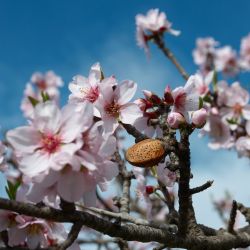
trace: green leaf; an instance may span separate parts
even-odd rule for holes
[[[214,70],[213,78],[212,82],[214,91],[216,90],[216,86],[218,81],[218,73],[215,71]]]
[[[50,99],[50,98],[47,92],[42,91],[41,94],[43,102],[49,101]]]
[[[152,174],[156,179],[157,177],[157,175],[156,166],[152,166],[154,167],[150,167],[152,168],[150,169]]]
[[[203,101],[208,103],[212,103],[212,98],[208,95],[207,95],[203,97]]]
[[[8,195],[11,200],[15,200],[16,198],[16,194],[17,190],[19,187],[21,183],[22,182],[18,181],[17,182],[13,184],[12,182],[8,181],[7,182],[7,187],[6,185],[5,189]]]
[[[38,100],[30,96],[28,96],[28,98],[33,107],[34,107],[40,102]]]
[[[199,108],[200,110],[203,106],[203,98],[201,97],[199,97]]]
[[[233,125],[238,124],[238,122],[236,118],[232,118],[230,119],[226,119],[228,123]]]

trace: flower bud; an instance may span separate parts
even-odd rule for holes
[[[161,98],[156,95],[156,94],[152,92],[147,90],[144,90],[142,91],[147,100],[153,103],[154,104],[161,104],[162,102]]]
[[[193,111],[192,118],[192,124],[199,128],[203,127],[205,125],[207,116],[207,111],[203,108],[198,110],[194,112]]]
[[[152,108],[153,104],[152,106],[152,103],[145,99],[141,98],[138,99],[133,102],[136,103],[139,107],[141,111],[145,112],[147,109]]]
[[[186,122],[185,119],[182,114],[181,114],[177,112],[171,112],[168,116],[167,121],[170,127],[174,129],[178,129],[180,125],[185,123]]]
[[[166,104],[171,105],[175,102],[174,101],[171,91],[170,86],[168,86],[165,88],[164,95],[164,99],[166,103]]]
[[[150,195],[150,194],[154,193],[155,189],[155,187],[151,185],[147,185],[145,188],[146,194]]]

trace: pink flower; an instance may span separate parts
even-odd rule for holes
[[[247,35],[249,36],[245,36],[247,37],[242,38],[241,43],[240,52],[241,60],[240,58],[241,67],[245,70],[250,70],[250,34]]]
[[[58,195],[67,201],[72,202],[83,200],[86,206],[96,206],[96,196],[95,192],[98,185],[103,191],[108,182],[116,176],[118,175],[117,163],[110,161],[111,157],[116,149],[116,142],[115,137],[111,136],[102,137],[101,121],[93,125],[88,131],[83,133],[83,138],[84,144],[76,153],[69,163],[67,155],[65,155],[65,160],[62,156],[57,163],[65,167],[59,171],[50,171],[49,174],[43,177],[36,178],[35,182],[28,196],[31,201],[36,202],[40,202],[45,196],[52,202],[56,200],[56,196]]]
[[[126,124],[133,124],[138,118],[142,116],[142,113],[139,107],[134,103],[128,103],[132,98],[136,92],[137,86],[134,82],[127,80],[116,86],[115,90],[112,88],[107,88],[103,91],[103,95],[100,97],[96,103],[96,106],[100,113],[101,118],[103,122],[104,132],[112,134],[118,126],[120,121]]]
[[[184,124],[186,121],[182,114],[181,114],[177,112],[172,112],[170,113],[169,114],[167,120],[168,123],[170,127],[174,129],[178,129],[180,125]]]
[[[209,143],[209,147],[213,149],[226,148],[230,148],[234,145],[233,140],[231,136],[230,129],[227,123],[223,121],[219,114],[218,115],[210,113],[207,119],[207,122],[202,131],[206,133],[211,137],[212,141],[212,142]]]
[[[88,78],[84,77],[85,76],[78,75],[73,78],[73,83],[72,81],[69,85],[69,89],[72,93],[69,97],[69,102],[72,103],[77,103],[87,101],[94,103],[98,99],[101,94],[101,89],[104,88],[109,88],[117,85],[115,77],[103,78],[103,74],[99,63],[95,63],[97,64],[92,65]]]
[[[181,113],[185,118],[187,122],[189,119],[188,112],[190,111],[194,111],[199,109],[199,96],[195,90],[196,89],[197,77],[196,75],[192,75],[194,76],[190,76],[184,87],[179,87],[175,88],[172,92],[172,95],[174,99],[174,106],[173,111]]]
[[[174,35],[178,35],[181,33],[178,31],[174,30],[171,28],[172,24],[168,21],[165,13],[163,12],[159,12],[159,9],[150,9],[145,16],[141,14],[138,14],[136,17],[136,25],[140,27],[145,31],[156,32],[161,32],[165,31],[170,33]]]
[[[226,74],[232,76],[238,73],[239,71],[239,65],[236,53],[230,46],[225,46],[216,50],[215,69],[218,71],[222,71]]]
[[[41,93],[45,92],[49,95],[50,99],[51,100],[55,100],[53,101],[58,102],[59,98],[59,92],[58,88],[63,86],[63,83],[61,77],[57,76],[53,71],[48,71],[43,75],[42,73],[38,72],[34,73],[31,78],[31,82],[27,83],[24,92],[24,96],[21,103],[21,109],[23,112],[25,117],[29,118],[33,118],[34,107],[32,105],[28,97],[31,97],[41,102],[42,98]]]
[[[172,24],[168,21],[165,13],[163,12],[159,12],[159,9],[150,9],[145,16],[141,14],[136,15],[136,35],[137,43],[139,47],[144,48],[144,49],[147,55],[149,52],[148,44],[147,44],[149,37],[147,34],[147,32],[155,33],[159,33],[168,32],[173,35],[177,35],[176,36],[180,34],[180,31],[174,30],[171,28]]]
[[[63,82],[60,76],[56,75],[53,71],[47,71],[43,76],[43,74],[39,72],[35,72],[32,76],[31,78],[31,82],[36,85],[41,90],[46,90],[51,87],[61,87],[63,86]]]
[[[209,91],[209,86],[213,79],[214,73],[215,72],[211,71],[209,72],[204,76],[200,74],[196,74],[196,79],[195,84],[197,93],[201,96],[205,96]]]
[[[29,126],[19,127],[13,130],[8,131],[7,135],[7,139],[14,149],[19,159],[19,168],[26,176],[33,177],[42,173],[47,173],[50,169],[59,170],[64,167],[58,164],[58,159],[67,155],[69,161],[76,151],[82,146],[82,142],[79,138],[82,132],[86,131],[92,123],[93,115],[93,111],[92,106],[88,103],[86,103],[80,108],[76,106],[68,104],[60,111],[56,105],[50,101],[48,102],[39,104],[35,107],[34,114],[34,118]]]
[[[212,70],[213,70],[214,65],[215,49],[215,48],[218,44],[218,42],[213,39],[215,38],[209,37],[205,38],[198,38],[196,41],[196,48],[193,52],[194,61],[197,65],[201,66],[203,72],[206,73]]]
[[[228,83],[218,84],[218,101],[219,103],[224,105],[223,106],[220,111],[221,114],[224,120],[235,120],[238,124],[241,121],[242,117],[247,120],[250,120],[250,105],[248,104],[249,100],[249,95],[248,91],[240,86],[239,82],[235,82],[230,86],[226,85]],[[230,128],[234,130],[237,128],[237,124],[232,124],[230,124]]]
[[[5,157],[6,151],[7,149],[5,145],[0,141],[0,169],[1,171],[5,171],[7,168],[6,160]]]
[[[206,109],[202,108],[202,109],[195,111],[192,113],[192,125],[193,123],[196,127],[200,128],[204,126],[206,122],[207,114],[207,113]]]
[[[168,187],[173,187],[175,183],[177,177],[176,176],[175,172],[170,171],[166,166],[166,162],[169,160],[167,158],[164,163],[162,163],[158,164],[157,169],[156,167],[157,173],[157,177],[160,182],[164,185]]]
[[[235,144],[235,146],[239,156],[242,157],[242,156],[249,157],[250,155],[250,121],[247,121],[245,128],[247,133],[247,135],[246,136],[242,136],[238,138]]]

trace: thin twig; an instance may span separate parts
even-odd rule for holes
[[[58,247],[58,250],[65,250],[72,245],[77,238],[80,232],[82,227],[82,223],[78,222],[77,222],[73,224],[71,229],[66,240]]]
[[[143,134],[134,127],[132,125],[128,124],[121,123],[124,129],[126,130],[128,134],[132,135],[135,139],[135,141],[136,143],[149,138],[148,136],[147,138],[147,136]]]
[[[233,234],[235,233],[234,228],[236,218],[237,212],[237,202],[234,200],[233,199],[232,206],[230,214],[230,218],[228,224],[228,232]]]
[[[237,203],[237,207],[240,212],[245,216],[246,221],[250,224],[250,209],[249,207],[245,207],[243,204],[239,203]]]
[[[185,80],[188,80],[189,76],[186,72],[185,70],[178,61],[174,55],[171,51],[171,50],[166,47],[165,46],[164,41],[162,36],[157,34],[157,35],[154,36],[154,40],[155,42],[168,59],[172,62],[177,69],[181,75]]]
[[[192,195],[203,191],[212,186],[212,185],[214,181],[207,181],[206,183],[200,186],[190,189],[190,194]]]

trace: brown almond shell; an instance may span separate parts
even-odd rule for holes
[[[165,151],[163,145],[161,141],[156,139],[146,139],[140,142],[127,149],[126,156],[126,158],[128,162],[132,165],[140,167],[151,167],[159,163],[162,159],[164,155]]]

